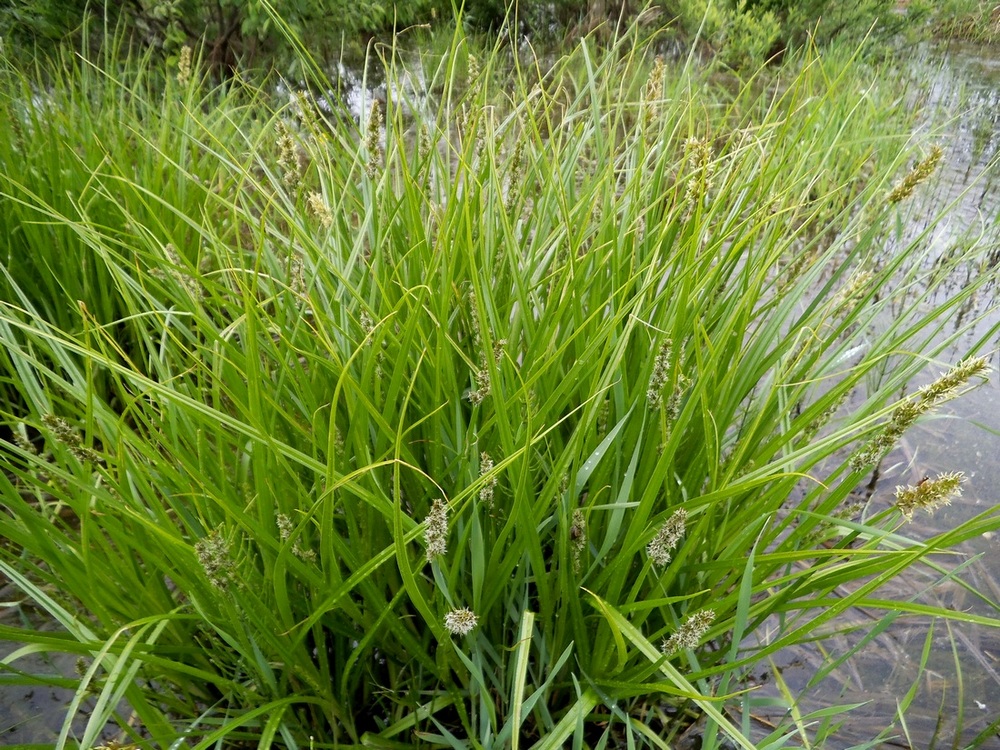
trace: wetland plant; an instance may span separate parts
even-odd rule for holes
[[[916,509],[956,495],[959,474],[900,491],[898,507],[879,511],[855,505],[874,467],[912,422],[983,379],[987,363],[976,356],[994,336],[971,319],[949,334],[945,322],[993,278],[984,241],[929,264],[929,232],[901,243],[897,207],[933,167],[934,142],[909,137],[914,122],[899,83],[838,50],[805,52],[734,87],[692,66],[659,61],[631,34],[603,51],[585,41],[544,72],[499,50],[483,55],[467,88],[468,41],[459,32],[441,57],[385,53],[390,95],[359,123],[304,94],[285,104],[243,79],[208,88],[195,55],[168,72],[135,57],[61,63],[28,74],[7,64],[0,71],[0,220],[5,240],[0,317],[0,413],[4,422],[0,570],[56,629],[0,624],[0,637],[23,645],[3,660],[15,678],[75,686],[58,746],[92,748],[111,721],[122,743],[145,747],[604,747],[609,743],[668,748],[697,719],[705,747],[777,748],[810,727],[820,743],[841,709],[799,715],[756,737],[747,722],[757,699],[744,678],[784,647],[819,638],[851,606],[997,624],[992,618],[880,598],[880,588],[901,572],[1000,524],[990,512],[924,541],[907,537],[904,522]],[[84,668],[75,678],[17,674],[19,658],[37,651],[79,654]],[[940,387],[899,396],[929,365],[944,372]],[[943,301],[934,291],[969,266],[982,271]],[[969,359],[940,361],[957,341]],[[918,154],[918,180],[904,164]]]

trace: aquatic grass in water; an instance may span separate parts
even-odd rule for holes
[[[406,70],[393,56],[387,70],[393,96],[360,123],[322,114],[307,98],[278,109],[245,82],[202,92],[196,55],[184,77],[134,61],[117,68],[81,63],[46,92],[60,107],[50,117],[26,104],[29,78],[6,68],[1,217],[9,230],[0,321],[7,464],[2,479],[3,572],[65,629],[54,636],[3,625],[0,636],[26,644],[5,662],[37,649],[81,654],[86,664],[74,709],[99,696],[80,746],[90,747],[109,719],[119,724],[124,742],[209,748],[220,741],[268,746],[599,746],[610,741],[669,746],[689,725],[671,706],[693,706],[709,747],[724,733],[741,747],[776,747],[811,722],[795,712],[767,738],[752,738],[725,707],[753,708],[742,678],[784,647],[809,641],[853,605],[913,612],[914,604],[879,599],[881,586],[935,552],[999,526],[990,512],[923,543],[908,539],[902,526],[912,502],[869,518],[850,508],[880,455],[866,449],[901,425],[902,389],[974,324],[940,338],[947,317],[991,278],[987,271],[943,304],[924,304],[955,269],[993,249],[976,245],[920,273],[923,238],[887,256],[897,209],[886,197],[906,174],[910,118],[894,85],[840,53],[805,56],[726,94],[695,69],[656,63],[629,37],[607,52],[583,44],[542,77],[516,66],[502,88],[502,51],[480,62],[480,75],[461,91],[466,40],[457,33],[445,58],[422,60],[438,105],[407,101]],[[983,379],[978,367],[929,400],[928,408]],[[745,650],[748,635],[775,621],[780,626],[758,649]],[[941,617],[997,624],[987,617],[941,610]],[[970,357],[996,333],[969,342]],[[123,697],[135,715],[115,713]]]

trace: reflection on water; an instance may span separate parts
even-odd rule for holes
[[[1000,748],[1000,629],[949,623],[927,617],[854,609],[836,624],[837,633],[820,648],[803,647],[782,652],[775,660],[776,673],[757,675],[762,684],[753,714],[765,730],[784,716],[783,708],[768,705],[767,697],[781,697],[783,682],[792,695],[805,694],[799,706],[802,714],[843,704],[861,704],[837,730],[827,748],[844,748],[870,740],[893,721],[896,727],[878,748]],[[915,140],[923,146],[939,143],[946,152],[935,182],[921,187],[922,195],[900,219],[898,233],[904,243],[927,231],[942,210],[944,219],[931,230],[931,260],[975,241],[994,241],[1000,234],[1000,196],[992,174],[983,173],[1000,156],[1000,59],[990,50],[954,43],[945,49],[927,52],[915,65],[923,83],[921,97],[927,114]],[[884,462],[870,510],[877,511],[891,504],[896,484],[915,484],[922,477],[948,471],[963,471],[967,477],[962,499],[930,516],[923,514],[898,531],[912,538],[927,538],[1000,506],[1000,397],[996,329],[1000,316],[996,289],[989,289],[976,300],[976,309],[957,310],[952,324],[956,329],[968,320],[986,312],[985,321],[970,332],[952,349],[939,354],[920,386],[960,359],[963,351],[981,339],[994,371],[989,383],[952,402],[908,432],[901,444]],[[915,569],[875,594],[884,599],[909,600],[995,618],[1000,614],[993,602],[1000,602],[1000,532],[988,533],[960,545],[961,556],[938,556],[939,570]],[[849,656],[831,667],[831,658]],[[946,289],[933,302],[945,302]],[[898,713],[911,700],[902,720]]]
[[[0,670],[0,684],[2,688],[0,706],[0,747],[30,743],[35,747],[53,747],[59,738],[75,693],[75,679],[66,679],[78,671],[77,657],[67,653],[50,652],[21,655],[13,664]],[[53,630],[58,627],[41,613],[27,606],[22,608],[23,596],[13,584],[0,587],[0,625],[32,626],[40,630]],[[83,734],[97,698],[96,694],[86,698],[73,718],[70,737],[77,737]],[[0,663],[22,648],[23,644],[0,641]],[[98,739],[109,742],[120,733],[110,724]],[[34,684],[22,684],[21,674],[31,674]],[[37,685],[37,676],[47,676],[47,684]]]

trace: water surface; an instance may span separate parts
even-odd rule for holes
[[[825,652],[808,646],[783,652],[774,662],[775,670],[758,674],[761,698],[781,696],[780,681],[793,693],[805,692],[799,708],[803,713],[846,704],[862,704],[849,714],[826,749],[845,748],[870,740],[895,720],[896,730],[879,748],[1000,748],[1000,630],[911,616],[856,609],[835,624],[840,633],[822,645]],[[955,42],[945,47],[920,51],[912,65],[922,91],[917,96],[926,111],[914,140],[925,148],[937,142],[945,152],[935,180],[923,186],[899,218],[900,245],[930,229],[930,261],[970,242],[995,243],[1000,235],[1000,192],[988,168],[1000,154],[1000,51]],[[968,477],[960,499],[931,516],[920,513],[899,532],[914,538],[925,538],[952,528],[985,511],[1000,512],[1000,401],[998,345],[994,330],[1000,318],[996,288],[979,295],[974,308],[958,312],[951,324],[956,327],[980,313],[985,320],[929,365],[917,386],[928,382],[960,359],[971,344],[985,337],[993,371],[987,384],[949,403],[910,430],[883,463],[869,513],[890,506],[896,488],[942,472],[961,471]],[[961,546],[961,555],[935,557],[944,571],[960,570],[952,578],[924,567],[910,571],[877,594],[881,598],[911,600],[1000,619],[1000,610],[990,602],[1000,602],[1000,533],[988,533]],[[755,713],[762,732],[784,715],[781,708],[761,706]],[[817,682],[833,658],[851,654]],[[971,268],[955,284],[966,282],[979,269]],[[902,719],[897,718],[906,700],[912,700]],[[943,289],[935,301],[942,302],[949,292]],[[942,211],[943,221],[933,224]]]

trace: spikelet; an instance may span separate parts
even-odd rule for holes
[[[51,430],[56,440],[66,446],[72,455],[82,462],[98,463],[101,459],[100,455],[92,449],[85,445],[84,441],[78,430],[63,418],[50,414],[42,416],[42,422],[44,426]]]
[[[942,157],[943,152],[940,146],[936,145],[931,147],[929,155],[921,161],[900,181],[896,184],[886,198],[886,202],[891,205],[898,203],[911,195],[917,186],[929,179],[936,169]]]
[[[300,183],[303,172],[303,165],[299,156],[298,147],[292,133],[284,122],[279,120],[275,126],[277,137],[276,143],[279,153],[277,162],[283,173],[282,180],[286,186],[294,188]]]
[[[282,542],[287,542],[291,537],[294,526],[290,517],[286,514],[282,513],[278,513],[276,517],[276,522],[279,532],[279,537]],[[305,561],[314,561],[316,557],[315,551],[302,548],[298,539],[295,539],[292,544],[292,553],[297,557]]]
[[[472,390],[468,394],[468,398],[473,405],[479,405],[491,394],[491,378],[485,362],[482,367],[476,371],[475,377],[477,388]]]
[[[664,78],[666,67],[662,56],[657,56],[652,70],[646,83],[643,95],[644,128],[649,129],[658,117],[660,112]]]
[[[452,635],[468,635],[478,624],[478,616],[472,611],[467,608],[463,608],[450,611],[445,615],[444,622],[445,627]]]
[[[914,398],[901,401],[894,410],[888,423],[850,458],[850,467],[856,471],[875,464],[892,450],[906,430],[916,422],[918,418],[942,403],[955,397],[963,385],[974,377],[986,374],[989,370],[986,357],[972,357],[960,362],[932,383],[919,389]]]
[[[662,645],[663,654],[671,655],[681,650],[696,648],[716,617],[714,610],[704,610],[690,616],[670,638],[665,640]]]
[[[426,521],[424,537],[426,549],[426,554],[428,561],[443,555],[447,552],[448,518],[448,507],[441,499],[435,499]]]
[[[186,44],[181,49],[177,65],[177,70],[176,79],[183,88],[190,82],[192,71],[192,48]]]
[[[574,572],[579,573],[581,566],[582,553],[587,548],[587,531],[585,517],[581,510],[577,509],[573,512],[570,530],[570,539],[572,551],[572,560]]]
[[[650,409],[654,410],[658,409],[662,402],[662,390],[669,378],[670,374],[672,354],[672,341],[668,337],[662,343],[655,359],[647,391],[647,399]]]
[[[911,521],[915,511],[921,509],[931,513],[938,508],[950,505],[952,498],[960,497],[962,493],[961,484],[966,480],[962,472],[947,472],[938,475],[935,479],[926,478],[914,486],[897,486],[895,493],[895,506],[900,512],[906,521]]]
[[[714,184],[714,177],[716,166],[713,157],[711,141],[707,138],[702,139],[691,137],[685,140],[684,145],[686,182],[685,193],[682,203],[684,209],[682,220],[686,222],[693,216],[695,209],[705,203]]]
[[[333,225],[334,218],[331,210],[323,198],[322,194],[318,192],[311,192],[307,199],[307,206],[309,213],[319,219],[324,228],[329,228]]]
[[[230,555],[229,543],[223,536],[220,528],[216,528],[207,536],[199,540],[195,546],[196,555],[210,583],[215,587],[224,591],[236,578],[235,566]]]
[[[487,508],[492,508],[494,501],[494,491],[498,479],[494,476],[487,479],[480,491],[480,499]],[[480,477],[490,474],[494,468],[494,462],[488,453],[482,452],[480,458]]]
[[[523,161],[523,139],[519,138],[516,143],[509,163],[508,184],[506,195],[504,199],[504,208],[507,213],[511,213],[515,205],[520,192]]]
[[[383,121],[380,103],[378,99],[373,99],[366,126],[365,136],[366,166],[366,172],[369,178],[375,179],[383,167],[383,158],[381,144],[381,134]]]
[[[677,546],[686,529],[687,512],[683,509],[677,509],[660,528],[654,538],[647,547],[647,553],[650,559],[657,565],[662,567],[668,564],[672,557],[671,553]]]

